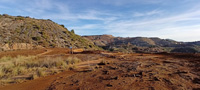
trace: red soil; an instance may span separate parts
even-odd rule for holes
[[[133,54],[111,53],[91,54],[87,53],[87,54],[81,53],[83,54],[76,54],[72,55],[78,57],[85,61],[77,65],[79,68],[75,70],[71,71],[67,71],[54,75],[41,78],[35,80],[27,81],[27,82],[0,87],[0,90],[200,90],[200,55],[180,54]],[[46,50],[47,53],[41,55],[55,55],[53,54],[69,55],[65,49],[50,49],[50,51]],[[101,61],[106,61],[102,64],[96,65]]]

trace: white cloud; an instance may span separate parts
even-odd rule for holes
[[[133,3],[142,4],[155,4],[162,3],[166,0],[102,0],[103,5],[104,4],[108,4],[111,5],[120,6],[128,4],[135,4]]]
[[[89,25],[85,25],[72,27],[70,27],[74,29],[81,30],[82,29],[83,30],[90,29],[94,29],[101,26],[102,25],[96,24],[87,24]]]
[[[34,7],[34,8],[43,9],[49,9],[53,8],[53,4],[55,4],[50,0],[33,0],[33,3],[32,3]]]
[[[71,29],[74,29],[76,34],[83,35],[93,35],[97,34],[99,35],[102,34],[106,34],[103,32],[99,32],[102,31],[98,29],[102,28],[104,27],[100,24],[87,24],[89,25],[84,25],[72,27],[68,27]]]
[[[190,10],[186,12],[176,15],[168,16],[166,15],[162,17],[152,19],[152,18],[145,19],[140,21],[136,20],[120,20],[117,22],[113,22],[106,26],[105,27],[108,31],[106,32],[110,34],[114,34],[117,36],[139,36],[150,37],[154,37],[169,38],[181,41],[185,41],[198,40],[196,39],[200,38],[200,25],[199,23],[195,23],[193,22],[198,22],[200,19],[200,10],[196,9],[198,10],[192,11]],[[187,22],[188,23],[192,23],[192,25],[187,25]],[[141,14],[147,16],[149,15]],[[185,22],[186,24],[184,24]]]
[[[159,37],[164,38],[169,38],[169,37],[179,41],[195,41],[200,40],[199,37],[200,39],[200,33],[199,35],[200,31],[200,25],[192,25],[190,26],[180,26],[182,27],[176,26],[167,28],[159,30],[158,30],[156,34],[159,34],[157,35],[161,34],[161,36]],[[151,33],[153,33],[152,31]]]
[[[152,10],[154,11],[144,12],[142,13],[138,12],[134,12],[133,17],[136,17],[147,16],[155,15],[159,14],[157,15],[162,14],[162,11],[156,10]]]

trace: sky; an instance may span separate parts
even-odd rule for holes
[[[69,30],[74,29],[76,34],[81,35],[93,35],[110,34],[117,37],[119,36],[122,37],[157,37],[165,39],[171,39],[179,41],[200,41],[200,0],[0,0],[0,14],[8,14],[14,16],[29,16],[33,18],[42,19],[50,19],[59,24],[63,24]]]

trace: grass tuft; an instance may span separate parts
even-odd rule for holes
[[[6,81],[14,81],[18,82],[19,80],[21,83],[21,79],[13,79],[14,77],[19,76],[25,76],[30,75],[30,78],[28,79],[35,79],[39,77],[42,77],[48,75],[53,74],[66,70],[72,70],[76,68],[78,68],[73,64],[79,63],[81,60],[79,58],[75,57],[70,57],[66,58],[60,57],[47,57],[39,58],[35,56],[21,56],[13,57],[7,56],[9,57],[4,57],[0,58],[0,79],[1,83],[9,83]],[[23,77],[22,79],[24,79]],[[4,82],[5,81],[7,82]]]

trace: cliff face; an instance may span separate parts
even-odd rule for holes
[[[93,44],[94,43],[80,36],[75,34],[74,31],[70,31],[62,25],[60,25],[50,20],[36,19],[31,18],[27,17],[15,16],[11,16],[4,14],[5,15],[0,15],[0,43],[1,49],[21,49],[27,47],[27,48],[46,47],[65,47],[67,48],[72,46],[75,48],[95,49],[99,48]],[[21,45],[24,44],[26,45]]]

